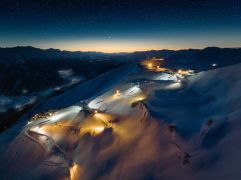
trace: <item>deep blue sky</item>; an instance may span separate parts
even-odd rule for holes
[[[74,0],[0,0],[0,47],[23,45],[31,45],[43,48],[57,48],[69,50],[93,50],[110,52],[115,51],[127,51],[170,48],[168,49],[201,48],[207,46],[236,47],[241,46],[241,0]]]

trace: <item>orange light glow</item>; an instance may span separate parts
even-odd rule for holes
[[[120,91],[118,90],[116,90],[115,96],[119,96],[120,95]]]
[[[178,70],[178,74],[185,75],[189,75],[189,71],[187,70],[180,70],[182,69]]]
[[[90,128],[90,134],[94,136],[98,135],[103,132],[105,128],[102,126],[98,126]]]
[[[135,101],[141,101],[145,99],[146,97],[143,95],[139,95],[141,96],[137,96],[135,99]]]
[[[70,180],[75,180],[79,179],[80,175],[80,166],[78,164],[74,163],[73,164],[70,168],[69,170],[70,172]]]

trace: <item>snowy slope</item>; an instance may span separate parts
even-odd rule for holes
[[[46,101],[41,107],[37,106],[30,114],[45,110],[70,107],[54,113],[48,118],[41,117],[27,125],[26,114],[22,119],[26,126],[16,126],[0,135],[0,151],[4,154],[0,159],[0,171],[4,171],[4,178],[9,179],[39,179],[43,178],[56,179],[148,179],[211,179],[232,179],[237,180],[241,178],[240,164],[241,116],[241,82],[240,78],[241,64],[203,72],[178,80],[175,76],[159,73],[155,74],[142,71],[134,64],[127,64],[104,74],[90,81],[81,84],[75,88],[63,94]],[[9,142],[11,137],[16,136],[16,129],[22,130],[7,148],[4,144]],[[86,100],[89,108],[77,106],[81,100]]]
[[[121,82],[122,81],[130,74],[136,71],[138,69],[137,68],[134,63],[132,65],[132,63],[120,67],[103,74],[94,79],[81,84],[72,90],[54,98],[49,101],[46,102],[43,106],[45,110],[51,108],[61,108],[66,107],[79,102],[98,95],[102,93]]]
[[[241,177],[240,167],[239,163],[241,159],[240,155],[241,125],[240,116],[241,118],[241,78],[240,74],[241,68],[241,64],[235,65],[210,71],[202,72],[188,78],[187,81],[187,88],[175,90],[169,92],[161,90],[155,91],[147,103],[152,110],[154,115],[157,119],[161,119],[175,126],[177,132],[185,141],[186,146],[192,156],[192,161],[190,171],[185,176],[189,179],[240,179]]]

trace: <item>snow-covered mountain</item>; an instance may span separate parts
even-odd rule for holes
[[[240,78],[241,64],[234,65],[196,73],[184,73],[175,69],[171,69],[161,73],[159,68],[148,70],[134,62],[130,62],[120,66],[79,84],[72,88],[48,99],[25,112],[14,126],[0,134],[0,170],[5,179],[131,179],[241,179],[239,163],[241,158],[240,154],[241,126],[240,120],[241,114],[241,82]]]

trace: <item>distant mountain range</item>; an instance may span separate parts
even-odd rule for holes
[[[86,59],[90,60],[93,59],[111,57],[112,55],[116,56],[120,55],[123,53],[110,54],[99,52],[87,52],[77,51],[73,52],[69,51],[62,51],[58,49],[52,49],[54,48],[46,49],[47,50],[37,48],[30,46],[16,46],[18,47],[4,48],[0,48],[0,60],[2,59],[6,59],[10,60],[16,58],[20,58],[31,59],[36,58],[49,59],[68,58],[75,58]]]
[[[58,49],[47,49],[45,50],[28,46],[24,47],[0,48],[0,93],[13,96],[20,95],[27,90],[29,92],[36,92],[41,91],[47,88],[55,87],[63,84],[67,80],[59,73],[71,72],[72,76],[70,78],[80,77],[88,79],[98,75],[99,74],[115,67],[123,63],[135,62],[154,57],[161,57],[165,59],[163,62],[162,66],[176,69],[183,68],[193,69],[197,71],[207,70],[239,63],[241,63],[241,48],[226,48],[210,47],[203,49],[172,50],[157,50],[143,51],[128,53],[114,53],[90,52],[84,52],[78,51],[74,52],[66,51],[62,51]]]
[[[171,50],[157,50],[145,51],[135,52],[125,55],[127,60],[141,60],[154,57],[161,57],[165,59],[166,60],[162,63],[164,67],[175,68],[184,68],[193,69],[198,71],[207,70],[230,65],[234,64],[241,63],[241,48],[226,48],[210,47],[206,47],[208,48],[201,49],[197,49],[175,50],[177,51]],[[217,65],[214,67],[210,65],[215,64]]]
[[[62,51],[58,49],[47,49],[45,50],[28,46],[23,47],[0,48],[0,62],[13,62],[15,63],[20,60],[39,59],[69,59],[94,60],[109,60],[130,61],[135,60],[133,61],[141,60],[154,57],[160,57],[165,58],[165,62],[163,66],[182,68],[192,68],[197,70],[212,69],[210,65],[212,63],[216,64],[220,67],[237,63],[241,62],[241,48],[227,48],[209,47],[202,49],[171,50],[160,50],[140,51],[129,53],[113,53],[91,52],[74,51],[76,52],[66,51]]]
[[[87,79],[92,78],[122,63],[121,61],[113,61],[111,54],[107,54],[95,52],[75,52],[61,51],[57,49],[50,49],[44,50],[36,48],[29,46],[26,47],[0,48],[0,95],[3,94],[8,96],[25,95],[27,91],[29,93],[41,91],[51,88],[61,86],[64,84],[69,83],[68,81],[76,81],[76,79]],[[66,77],[66,72],[69,77]]]

